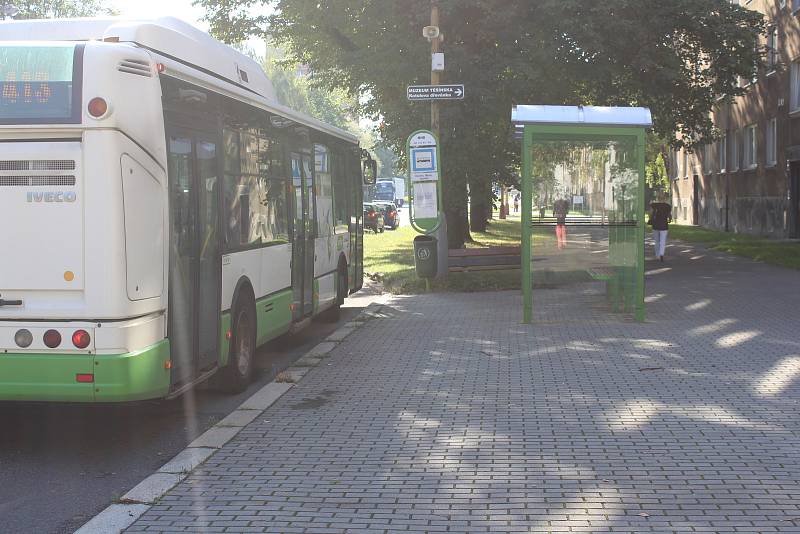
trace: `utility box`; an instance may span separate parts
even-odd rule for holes
[[[421,235],[414,238],[414,255],[416,274],[421,278],[436,278],[438,265],[437,260],[437,238],[427,235]]]
[[[432,53],[432,66],[431,70],[434,72],[443,72],[445,69],[445,58],[444,53]]]

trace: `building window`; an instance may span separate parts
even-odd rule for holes
[[[669,161],[668,172],[672,180],[676,180],[679,178],[680,172],[678,165],[679,165],[679,155],[677,150],[673,148],[670,148],[669,153]]]
[[[767,59],[768,69],[770,72],[774,71],[777,67],[779,59],[778,47],[779,45],[778,28],[776,26],[771,28],[767,40]]]
[[[719,172],[722,173],[726,172],[727,165],[726,165],[728,141],[728,134],[726,133],[724,137],[719,141],[718,152],[718,156]]]
[[[730,149],[730,158],[728,168],[728,170],[733,172],[738,171],[739,167],[739,152],[740,136],[739,132],[733,132],[731,136]]]
[[[712,158],[713,160],[712,151],[712,146],[709,142],[708,144],[704,145],[703,156],[703,168],[704,174],[712,174]]]
[[[757,128],[755,124],[744,128],[744,149],[743,153],[744,159],[743,165],[745,169],[752,169],[757,167]]]
[[[777,163],[777,119],[773,118],[768,121],[766,136],[766,162],[767,166],[775,166]]]
[[[684,177],[688,177],[689,173],[689,165],[688,150],[685,148],[683,148],[682,161],[682,168]]]
[[[791,64],[790,94],[790,111],[793,112],[800,110],[800,62],[796,61]],[[796,1],[800,2],[800,0]]]

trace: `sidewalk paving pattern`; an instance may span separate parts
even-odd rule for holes
[[[535,325],[520,325],[521,300],[517,292],[424,295],[392,299],[368,325],[354,332],[298,384],[142,516],[127,532],[415,533],[420,532],[800,532],[800,277],[798,273],[681,245],[670,247],[667,263],[647,262],[648,323],[638,324],[616,316],[591,315],[585,303],[594,286],[588,284],[582,298],[573,298],[577,287],[536,290]]]

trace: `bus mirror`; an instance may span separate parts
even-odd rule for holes
[[[363,171],[363,183],[366,185],[373,185],[376,183],[377,173],[377,163],[374,159],[370,158],[365,160],[364,160],[362,165]]]

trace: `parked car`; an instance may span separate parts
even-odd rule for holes
[[[374,202],[374,205],[383,213],[384,225],[387,228],[394,230],[399,227],[399,214],[394,203],[390,202]]]
[[[363,207],[364,215],[364,229],[372,229],[376,234],[379,232],[384,232],[384,218],[382,213],[373,203],[364,203]]]

